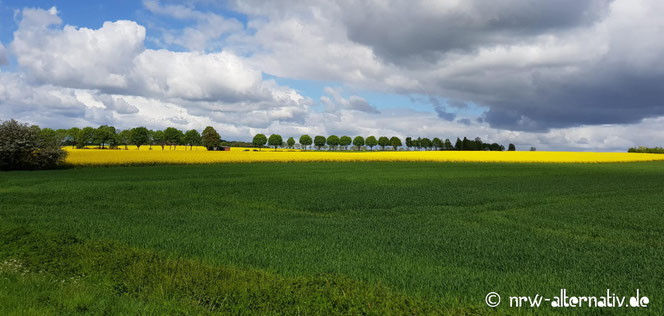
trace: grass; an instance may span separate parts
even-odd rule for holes
[[[329,163],[178,165],[131,167],[104,167],[0,174],[0,221],[2,229],[0,260],[16,260],[32,273],[0,272],[0,305],[8,312],[29,308],[35,311],[96,312],[198,313],[243,311],[304,313],[482,313],[486,312],[525,313],[548,311],[502,307],[492,310],[484,306],[484,296],[492,290],[503,295],[556,295],[562,287],[573,295],[603,295],[607,289],[628,297],[638,289],[651,300],[648,314],[663,313],[664,273],[664,166],[661,162],[601,164],[367,163]],[[54,248],[71,267],[48,260],[47,250]],[[56,287],[49,281],[80,276],[80,282]],[[222,297],[233,298],[228,305],[208,304]],[[127,291],[117,291],[117,282],[128,279]],[[585,314],[599,310],[570,309],[561,311]],[[189,274],[179,275],[182,263],[191,266]],[[116,262],[120,268],[106,268],[104,261]]]

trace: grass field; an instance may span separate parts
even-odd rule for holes
[[[402,162],[358,163],[327,163],[180,165],[75,168],[62,170],[0,173],[0,314],[27,312],[32,313],[184,313],[235,312],[328,314],[481,313],[498,311],[504,314],[558,312],[585,314],[616,311],[612,310],[570,309],[486,308],[484,296],[492,290],[503,295],[557,295],[562,287],[575,295],[604,295],[607,288],[620,295],[634,295],[637,288],[651,299],[646,314],[664,314],[664,162],[591,164],[408,163]],[[641,313],[645,310],[626,309],[619,312]]]

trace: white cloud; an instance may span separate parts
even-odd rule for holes
[[[4,47],[2,43],[0,43],[0,66],[8,63],[8,58],[6,48]]]

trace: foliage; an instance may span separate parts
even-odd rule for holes
[[[343,136],[339,138],[339,145],[344,147],[345,150],[347,150],[349,145],[352,143],[352,139],[348,136]]]
[[[156,131],[155,130],[153,137],[153,141],[157,144],[161,146],[162,150],[164,150],[164,147],[166,143],[164,132],[160,130]],[[203,137],[204,147],[205,145],[205,131],[204,129]],[[210,136],[209,140],[214,140],[213,135],[214,134],[209,134]]]
[[[329,135],[326,141],[327,145],[331,148],[329,149],[336,149],[336,146],[338,146],[340,142],[339,141],[339,137],[335,135],[331,135],[330,137]]]
[[[286,143],[287,143],[288,147],[288,148],[292,149],[294,146],[296,142],[295,141],[293,137],[289,137]]]
[[[357,147],[357,150],[360,150],[362,146],[366,145],[365,144],[365,141],[363,137],[361,136],[356,136],[353,140],[353,145]]]
[[[63,161],[67,154],[60,146],[61,140],[52,129],[43,133],[39,127],[35,125],[22,124],[14,120],[8,120],[0,124],[0,170],[41,169],[46,169],[55,167],[58,163]]]
[[[259,149],[263,147],[267,142],[268,141],[267,137],[263,134],[256,134],[253,138],[252,142],[254,146],[258,147]]]
[[[392,149],[397,150],[398,147],[402,146],[402,142],[401,141],[398,137],[395,136],[390,138],[390,145],[394,148]]]
[[[324,145],[325,147],[326,139],[324,136],[315,136],[314,140],[314,144],[318,149],[319,151]]]
[[[188,130],[184,135],[184,141],[185,145],[189,145],[190,146],[190,150],[193,149],[193,146],[197,146],[201,144],[201,140],[202,140],[201,136],[197,130],[193,129],[192,130]]]
[[[382,147],[380,148],[383,150],[385,150],[385,147],[390,145],[390,139],[384,136],[381,136],[378,140],[378,145]]]
[[[126,129],[119,132],[117,137],[118,141],[119,144],[124,145],[126,151],[127,149],[128,151],[128,144],[132,142],[131,136],[132,136],[131,130],[128,130]]]
[[[201,144],[209,150],[213,150],[220,146],[221,142],[221,138],[218,132],[211,126],[207,126],[203,131],[201,139]]]
[[[136,127],[131,130],[130,135],[131,143],[140,149],[140,146],[144,145],[149,143],[149,130],[145,127]],[[162,139],[164,142],[166,141],[165,136],[164,134]]]
[[[304,147],[302,148],[306,150],[307,146],[311,145],[312,143],[312,138],[308,135],[304,134],[306,135],[302,135],[299,139],[299,143]]]
[[[283,145],[283,143],[282,136],[277,134],[273,134],[269,136],[268,143],[269,145],[274,147],[275,150],[275,152],[278,147]]]
[[[649,147],[640,146],[640,147],[633,148],[629,148],[628,151],[630,153],[647,153],[660,154],[664,154],[664,148],[660,147],[649,148]]]
[[[510,143],[508,147],[508,151],[515,151],[516,149],[514,144]]]
[[[367,146],[371,149],[378,144],[377,140],[376,140],[375,136],[368,136],[366,139],[366,146]]]

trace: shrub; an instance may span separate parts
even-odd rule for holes
[[[66,152],[60,148],[60,140],[56,137],[48,137],[47,133],[41,134],[38,126],[31,126],[27,124],[22,124],[14,120],[4,121],[0,126],[0,170],[45,169],[54,167],[66,157]]]

